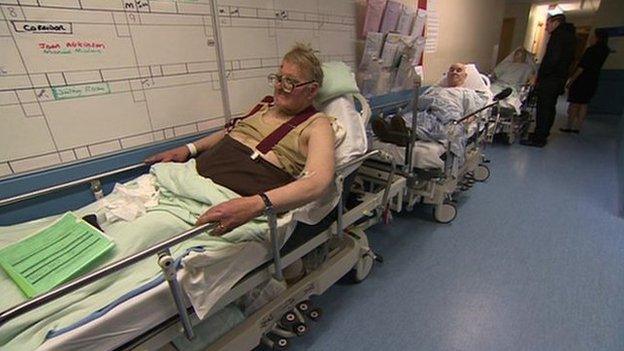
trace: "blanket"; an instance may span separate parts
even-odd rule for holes
[[[419,97],[418,104],[418,111],[416,124],[417,128],[417,135],[420,140],[441,142],[448,141],[450,151],[456,156],[460,163],[463,163],[466,141],[469,135],[468,129],[462,124],[454,125],[452,122],[484,106],[487,102],[487,96],[474,90],[460,87],[448,87],[432,86]],[[407,125],[411,126],[411,117],[408,117],[406,121]]]
[[[234,192],[198,175],[195,169],[195,161],[184,163],[163,163],[152,166],[150,172],[159,191],[157,206],[148,208],[145,214],[129,222],[122,221],[101,223],[103,230],[115,243],[115,248],[93,265],[91,271],[140,251],[192,228],[198,216],[212,206],[239,196]],[[34,310],[7,323],[0,328],[0,350],[33,350],[43,343],[50,332],[73,324],[104,308],[112,301],[140,286],[150,283],[161,274],[155,258],[147,259]],[[214,237],[205,232],[170,249],[174,257],[179,257],[192,248],[199,248],[213,258],[199,260],[204,264],[217,264],[227,257],[223,252],[236,252],[241,250],[234,249],[247,242],[263,242],[267,240],[267,218],[260,217],[220,237]],[[58,216],[51,217],[6,227],[0,227],[0,248],[29,236],[54,221]],[[4,295],[0,303],[0,310],[5,310],[25,301],[25,297],[4,271],[0,271],[0,286]],[[99,205],[95,203],[74,211],[79,216],[94,212]],[[196,279],[200,265],[194,263],[195,276],[186,274]]]

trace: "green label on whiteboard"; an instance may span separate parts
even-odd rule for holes
[[[59,100],[91,96],[107,94],[110,94],[110,87],[108,83],[94,83],[96,84],[75,85],[71,86],[59,87],[53,87],[52,92],[55,100]]]

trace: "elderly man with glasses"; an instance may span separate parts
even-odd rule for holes
[[[241,197],[214,206],[199,217],[196,223],[218,222],[215,234],[223,234],[262,214],[266,207],[271,206],[278,213],[294,209],[319,198],[328,190],[334,174],[334,134],[329,117],[315,110],[312,104],[323,82],[323,73],[320,62],[310,47],[298,44],[285,55],[277,73],[269,75],[268,80],[274,89],[273,97],[267,97],[246,116],[236,120],[224,129],[194,142],[150,157],[145,162],[183,162],[196,155],[197,172],[207,178],[238,193]]]

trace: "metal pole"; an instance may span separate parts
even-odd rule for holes
[[[183,298],[183,292],[177,277],[177,270],[174,264],[174,260],[172,256],[169,247],[158,254],[158,263],[169,286],[171,292],[181,321],[186,335],[187,339],[191,340],[195,337],[188,313]]]
[[[344,207],[343,201],[342,190],[339,195],[339,200],[337,206],[337,222],[336,220],[337,228],[337,235],[340,241],[342,241],[344,236],[344,231],[343,216],[344,210],[343,205]],[[343,177],[339,177],[342,178],[340,181],[344,181]]]
[[[0,207],[1,207],[15,203],[61,190],[93,181],[102,178],[117,174],[147,166],[143,163],[141,163],[98,174],[61,184],[56,185],[46,188],[18,195],[0,200]]]
[[[57,299],[69,293],[94,282],[97,280],[119,271],[145,258],[158,253],[165,249],[189,239],[205,231],[213,229],[216,225],[215,223],[208,223],[203,225],[190,229],[172,238],[165,240],[146,250],[110,264],[94,272],[70,282],[40,296],[4,311],[0,315],[0,326],[13,319],[23,314],[39,307],[50,301]]]
[[[231,119],[231,114],[228,88],[227,83],[227,78],[225,68],[225,61],[221,39],[222,37],[218,20],[219,12],[216,0],[210,0],[212,15],[211,17],[215,44],[215,50],[217,58],[217,63],[220,87],[222,96],[223,109],[226,123]]]
[[[281,257],[280,252],[280,244],[277,235],[277,215],[273,209],[267,209],[267,215],[269,227],[270,237],[275,268],[275,274],[274,276],[277,280],[282,281],[284,280],[282,269]]]
[[[388,176],[388,178],[382,199],[382,206],[387,206],[389,199],[389,194],[392,183],[394,179],[394,176],[396,172],[396,162],[394,158],[388,154],[384,152],[383,151],[382,155],[391,162],[391,170]]]
[[[417,118],[418,106],[419,92],[421,85],[421,77],[417,72],[414,77],[414,82],[413,86],[414,94],[412,101],[412,122],[411,129],[410,140],[407,146],[406,155],[407,159],[406,163],[408,167],[406,171],[411,172],[413,167],[413,148],[416,140],[417,130]]]

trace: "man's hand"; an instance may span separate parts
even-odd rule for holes
[[[190,150],[184,145],[174,149],[168,150],[157,154],[145,159],[144,163],[151,164],[161,162],[185,162],[189,158],[190,154]]]
[[[575,80],[570,79],[566,82],[565,87],[566,88],[564,89],[569,90],[574,81]]]
[[[248,222],[261,214],[264,208],[264,203],[259,195],[239,198],[227,201],[212,207],[198,218],[196,225],[201,225],[210,222],[214,222],[218,223],[217,227],[213,230],[211,234],[220,236]]]

